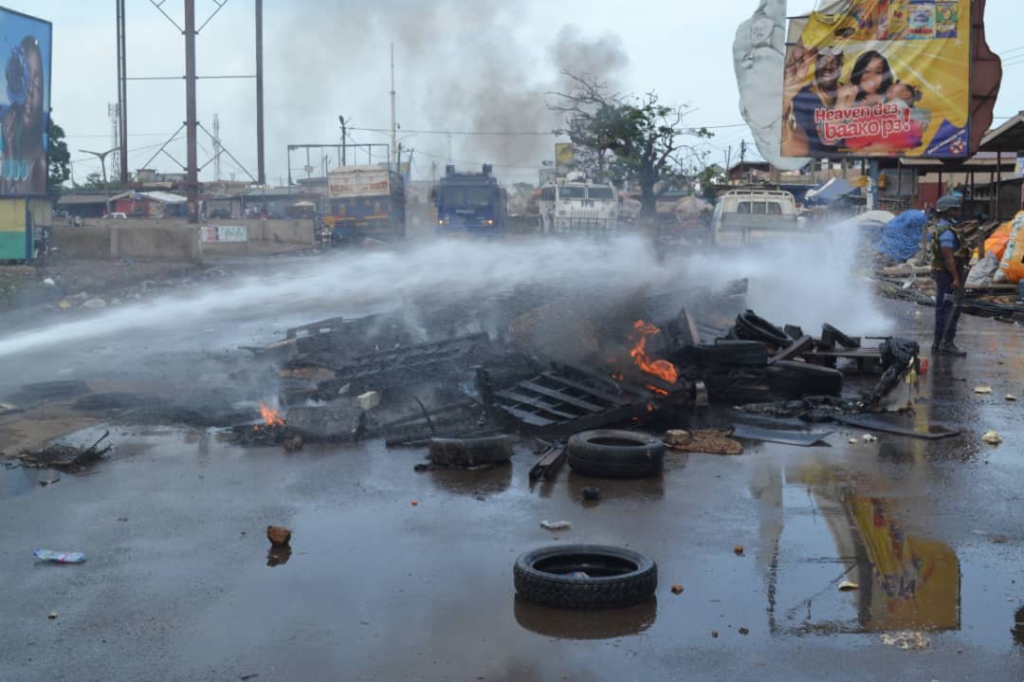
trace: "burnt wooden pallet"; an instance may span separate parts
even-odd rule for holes
[[[879,348],[863,348],[824,350],[817,350],[804,353],[802,357],[807,361],[833,368],[837,366],[839,360],[849,360],[855,364],[858,372],[867,373],[881,373],[881,354]]]
[[[629,420],[652,411],[660,396],[649,390],[626,384],[584,368],[557,365],[550,369],[504,389],[491,392],[488,398],[492,411],[499,417],[531,432],[552,435],[566,435],[583,430],[603,427]],[[683,396],[680,390],[675,397]]]

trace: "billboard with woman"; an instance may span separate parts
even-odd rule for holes
[[[784,66],[782,156],[807,157],[851,156],[953,158],[967,157],[970,144],[971,0],[844,0],[791,22]]]

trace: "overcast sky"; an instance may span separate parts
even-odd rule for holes
[[[692,104],[691,124],[715,127],[716,137],[707,144],[713,160],[724,164],[726,151],[752,139],[739,114],[731,48],[737,25],[755,11],[759,0],[592,0],[584,4],[544,0],[265,0],[265,59],[267,174],[272,185],[288,179],[287,144],[339,142],[338,114],[351,120],[353,142],[387,143],[388,134],[365,129],[387,129],[390,123],[388,43],[395,41],[397,106],[403,148],[413,149],[414,179],[429,178],[434,162],[442,168],[450,156],[462,168],[493,162],[504,179],[536,181],[541,160],[552,157],[556,119],[547,109],[545,93],[562,88],[561,69],[599,76],[623,93],[658,92],[665,103]],[[78,149],[104,150],[112,146],[107,104],[116,101],[115,0],[0,0],[5,6],[54,22],[52,103],[54,119],[66,130],[79,183],[99,165]],[[184,121],[184,84],[179,81],[132,81],[128,87],[129,167],[179,171],[186,158],[182,136],[167,146],[169,154],[151,158]],[[222,177],[242,180],[256,173],[255,82],[244,80],[202,80],[198,87],[198,120],[212,132],[214,113],[219,115],[222,144],[238,161],[223,158]],[[197,37],[197,63],[200,76],[254,74],[254,0],[230,0]],[[183,36],[148,0],[127,0],[129,76],[180,76],[184,72]],[[989,45],[1004,57],[1005,75],[995,114],[1005,119],[1024,107],[1024,36],[1020,32],[1020,0],[989,0],[986,19]],[[199,25],[218,8],[213,0],[196,0]],[[165,0],[163,8],[181,26],[183,0]],[[815,0],[789,0],[790,15],[812,10]],[[201,132],[200,165],[212,158],[211,140]],[[291,159],[292,178],[305,177],[306,156]],[[202,180],[214,179],[212,162],[201,171]],[[505,135],[470,135],[466,132],[513,132]],[[312,156],[310,165],[320,168],[324,162]]]

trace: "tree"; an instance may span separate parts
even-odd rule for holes
[[[70,156],[63,128],[54,123],[51,115],[49,123],[49,157],[50,161],[48,183],[48,193],[52,200],[57,201],[63,192],[63,183],[70,178]]]
[[[641,190],[642,215],[653,216],[656,212],[657,190],[684,181],[691,181],[703,166],[707,154],[684,142],[685,138],[709,139],[714,135],[705,128],[694,129],[683,126],[683,121],[692,110],[688,105],[668,106],[661,103],[657,94],[652,92],[642,96],[623,96],[610,92],[604,84],[590,77],[564,72],[573,87],[568,93],[551,93],[559,99],[551,108],[567,116],[567,130],[559,131],[567,134],[578,152],[574,155],[574,166],[596,180],[635,183]]]

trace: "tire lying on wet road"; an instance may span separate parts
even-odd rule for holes
[[[650,435],[622,430],[591,430],[576,434],[569,439],[567,447],[567,463],[575,473],[590,477],[603,478],[634,479],[658,476],[663,470],[665,445],[662,441]]]
[[[802,362],[792,361],[778,361],[769,367],[766,373],[766,378],[771,389],[790,397],[815,396],[837,396],[841,394],[843,383],[843,374],[838,370]]]
[[[546,606],[584,609],[632,606],[650,599],[657,590],[657,567],[654,561],[640,553],[629,549],[603,545],[560,545],[537,549],[519,556],[514,566],[514,582],[517,593],[525,599]]]

